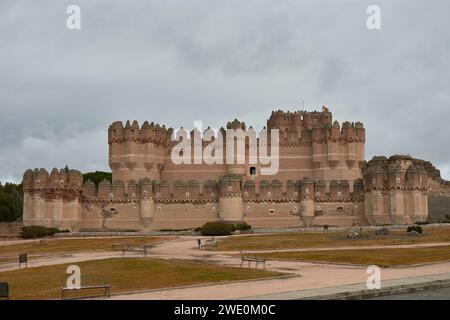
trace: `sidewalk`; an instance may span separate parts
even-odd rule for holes
[[[450,273],[445,274],[441,274],[415,277],[398,279],[382,281],[381,285],[381,289],[377,289],[371,290],[367,288],[366,283],[362,283],[347,285],[296,291],[246,297],[237,300],[308,300],[355,299],[370,298],[380,296],[406,293],[445,287],[450,287]]]

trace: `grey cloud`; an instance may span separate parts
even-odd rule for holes
[[[450,180],[449,131],[446,123],[450,116],[450,68],[449,2],[445,0],[429,2],[422,0],[377,1],[382,10],[382,31],[372,32],[365,27],[366,9],[373,1],[348,0],[342,1],[252,0],[248,1],[226,0],[117,1],[110,0],[44,1],[6,0],[0,3],[0,141],[0,180],[20,180],[22,172],[29,167],[71,166],[82,170],[107,169],[106,128],[114,120],[136,119],[161,122],[174,127],[191,127],[194,120],[203,120],[206,125],[218,127],[237,117],[256,127],[261,127],[274,108],[298,109],[303,99],[309,110],[328,104],[338,120],[363,121],[367,129],[367,158],[377,154],[407,153],[432,161]],[[82,31],[72,32],[65,28],[66,6],[74,3],[80,5],[82,12]]]

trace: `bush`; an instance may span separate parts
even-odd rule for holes
[[[415,231],[420,234],[424,233],[423,232],[423,230],[421,226],[417,225],[412,225],[414,226],[408,226],[407,228],[407,232],[410,232]]]
[[[422,225],[426,225],[431,223],[431,222],[427,220],[422,222],[421,221],[417,221],[415,224],[419,226]]]
[[[201,231],[200,231],[203,236],[212,236],[229,235],[233,232],[232,230],[234,226],[221,222],[208,222],[201,227]]]
[[[67,232],[71,232],[68,230],[60,230],[57,228],[49,228],[41,226],[25,226],[27,227],[23,227],[21,233],[21,237],[25,239],[34,238],[44,237],[47,236],[51,236],[57,233]]]
[[[202,228],[203,227],[198,227],[193,230],[196,232],[201,232]]]
[[[244,230],[249,230],[251,229],[251,225],[250,225],[246,222],[240,222],[242,223],[237,223],[235,226],[236,229],[239,230],[243,231]]]

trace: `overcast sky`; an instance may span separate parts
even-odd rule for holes
[[[69,166],[83,171],[108,170],[107,127],[114,120],[156,121],[174,127],[193,127],[193,120],[202,120],[206,126],[220,127],[236,117],[257,128],[263,125],[273,109],[299,110],[304,100],[306,110],[315,110],[327,104],[337,120],[362,121],[366,128],[366,157],[404,153],[430,161],[441,170],[443,177],[450,178],[450,0],[391,0],[387,1],[341,0],[328,1],[312,0],[198,0],[124,1],[0,0],[0,181],[20,181],[26,168]],[[381,7],[381,31],[371,31],[366,28],[366,9],[371,3]],[[81,31],[71,31],[66,28],[67,8],[71,3],[81,7]]]

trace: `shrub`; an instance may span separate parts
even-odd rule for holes
[[[203,236],[212,236],[229,235],[233,232],[232,229],[232,225],[221,222],[208,222],[201,227],[201,231],[200,231]]]
[[[68,230],[60,230],[57,228],[49,228],[41,226],[25,226],[24,228],[23,226],[21,233],[21,237],[25,239],[34,238],[44,237],[47,236],[51,236],[57,233],[66,232],[71,232]]]
[[[421,221],[417,221],[415,224],[419,226],[422,225],[426,225],[431,223],[431,222],[427,220],[422,222]]]
[[[407,228],[407,232],[410,232],[415,231],[420,234],[424,233],[423,232],[423,230],[421,226],[417,225],[412,225],[414,226],[408,226]]]
[[[251,229],[251,225],[250,225],[246,222],[240,222],[242,223],[237,223],[235,226],[237,230],[241,230],[241,231],[245,230],[249,230]]]
[[[193,230],[196,232],[201,232],[202,228],[203,227],[198,227]]]

